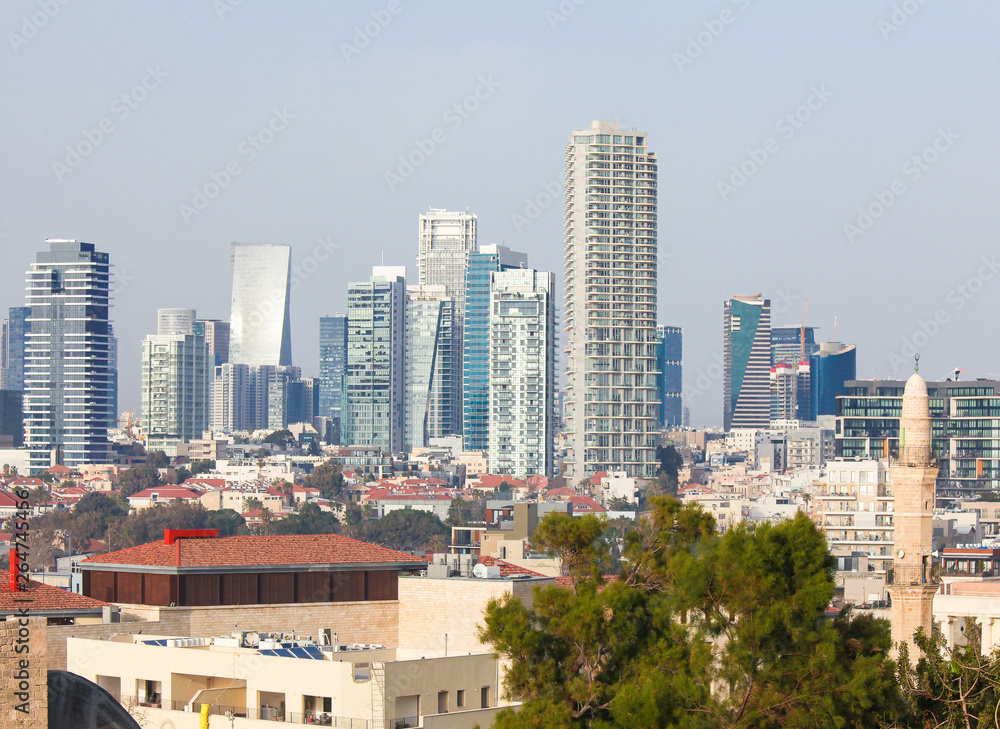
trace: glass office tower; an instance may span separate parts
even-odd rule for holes
[[[241,364],[279,366],[292,364],[290,329],[290,247],[286,245],[232,243],[231,248],[232,294],[231,305],[229,362]]]
[[[58,459],[66,466],[72,467],[88,463],[108,463],[111,459],[108,431],[109,423],[114,420],[114,371],[111,340],[108,254],[96,250],[94,245],[73,240],[49,239],[47,251],[39,252],[27,273],[27,303],[31,309],[26,340],[24,396],[25,443],[30,452],[30,467],[33,474],[45,469]]]
[[[657,383],[662,405],[660,427],[675,428],[681,427],[683,416],[682,390],[683,386],[682,377],[682,331],[681,327],[659,326],[657,330]]]
[[[342,314],[320,318],[319,341],[319,376],[320,382],[319,405],[319,415],[333,419],[338,428],[341,421],[341,410],[343,381],[346,368],[348,328],[348,317]]]
[[[25,337],[27,329],[27,320],[30,314],[30,307],[10,307],[8,319],[3,322],[2,342],[0,342],[0,389],[19,391],[23,389],[24,374]]]
[[[465,281],[465,293],[463,367],[463,448],[467,451],[486,451],[489,444],[489,352],[490,288],[492,273],[526,267],[527,256],[501,245],[481,246],[478,252],[469,255]]]
[[[443,285],[407,286],[405,310],[405,416],[404,450],[411,453],[414,448],[428,446],[430,438],[451,435],[454,422],[454,371],[454,303]]]
[[[728,431],[733,428],[767,428],[770,424],[770,344],[770,301],[757,295],[735,296],[724,303],[724,429]]]
[[[348,341],[347,364],[342,404],[342,444],[349,446],[373,446],[388,452],[401,452],[403,448],[404,408],[405,295],[406,267],[378,267],[374,268],[370,281],[348,283]]]

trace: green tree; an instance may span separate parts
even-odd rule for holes
[[[247,496],[249,497],[244,497],[242,507],[244,513],[246,513],[257,510],[263,510],[264,506],[262,501],[257,496]]]
[[[355,503],[349,503],[345,505],[344,523],[348,536],[354,538],[361,534],[364,523],[365,514],[361,506]]]
[[[272,533],[277,534],[336,534],[340,523],[332,513],[321,510],[317,504],[307,502],[301,506],[298,512],[274,523]]]
[[[317,489],[324,498],[332,500],[342,498],[344,491],[345,483],[340,466],[330,461],[318,463],[311,473],[305,476],[302,483],[304,487]]]
[[[402,551],[421,553],[428,549],[435,535],[447,538],[451,533],[444,523],[435,515],[427,512],[406,508],[392,511],[380,519],[364,523],[361,539],[375,544]]]
[[[146,489],[165,485],[156,467],[149,465],[144,465],[131,468],[122,472],[119,477],[120,491],[123,496],[127,497]]]
[[[213,529],[219,529],[219,536],[233,536],[239,534],[246,533],[246,522],[242,515],[231,509],[221,509],[209,512],[206,523],[206,528]]]
[[[983,655],[981,649],[981,630],[973,618],[966,618],[965,628],[966,644],[949,648],[943,635],[937,633],[928,637],[921,627],[914,639],[923,654],[915,666],[911,665],[907,646],[903,645],[899,660],[898,678],[912,714],[920,718],[926,727],[997,727],[1000,721],[1000,652]]]
[[[190,464],[189,467],[190,473],[192,477],[196,476],[202,473],[208,473],[216,469],[216,462],[213,460],[203,459],[201,460],[197,460]]]
[[[546,515],[539,527],[549,552],[561,550],[575,589],[552,586],[536,590],[530,609],[512,594],[490,602],[479,637],[511,664],[505,684],[507,694],[525,701],[521,713],[500,712],[494,727],[700,727],[876,727],[904,721],[908,718],[888,655],[890,640],[887,621],[845,612],[832,621],[824,612],[833,594],[833,566],[824,537],[803,514],[779,524],[740,525],[718,536],[711,515],[667,497],[653,500],[651,516],[625,535],[625,567],[615,580],[606,581],[592,565],[602,555],[600,532],[591,524],[571,525],[559,514]]]
[[[262,442],[276,445],[283,449],[290,448],[298,445],[294,435],[286,429],[281,429],[273,432],[264,438]]]
[[[454,526],[463,526],[477,522],[481,522],[485,519],[486,503],[486,499],[481,497],[469,500],[458,497],[452,500],[449,510],[448,523]]]
[[[160,450],[149,452],[145,461],[145,465],[156,469],[169,467],[169,460],[164,451]]]

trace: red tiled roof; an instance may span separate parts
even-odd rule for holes
[[[261,566],[267,565],[413,563],[417,560],[411,555],[337,535],[247,535],[215,538],[181,538],[168,547],[162,540],[89,558],[80,564],[114,564],[143,566],[182,567]]]
[[[601,513],[606,510],[598,504],[592,497],[586,496],[574,496],[567,500],[572,504],[574,513]]]
[[[18,591],[11,591],[5,581],[0,589],[0,614],[14,612],[21,608],[27,608],[29,612],[46,611],[98,610],[110,604],[92,598],[81,595],[33,580],[29,580],[24,590]],[[30,600],[30,602],[20,602],[24,600]]]
[[[131,499],[151,498],[155,494],[158,499],[200,499],[201,493],[192,489],[173,486],[164,486],[160,487],[154,487],[142,490],[127,498]]]
[[[223,488],[226,484],[226,480],[223,478],[203,478],[193,477],[187,479],[179,485],[192,487],[199,486],[207,486],[217,488]]]
[[[491,556],[479,556],[479,563],[488,566],[500,566],[500,577],[508,577],[512,575],[527,575],[535,577],[545,577],[541,573],[507,562]]]
[[[9,492],[0,490],[0,507],[13,508],[18,508],[19,500],[14,497],[14,495]]]

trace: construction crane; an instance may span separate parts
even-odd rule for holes
[[[129,410],[122,413],[122,417],[117,422],[122,425],[122,427],[127,438],[131,439],[134,437],[133,432],[133,428],[135,420],[135,413],[133,410]]]

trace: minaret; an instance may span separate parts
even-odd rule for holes
[[[895,498],[895,509],[893,517],[895,550],[892,581],[888,589],[892,599],[891,622],[892,639],[894,647],[907,642],[911,661],[916,662],[921,654],[914,644],[913,635],[920,626],[929,637],[932,627],[932,601],[937,588],[931,574],[931,560],[935,487],[938,469],[932,457],[932,439],[927,386],[922,377],[915,373],[907,381],[904,392],[900,422],[898,461],[890,466]]]

